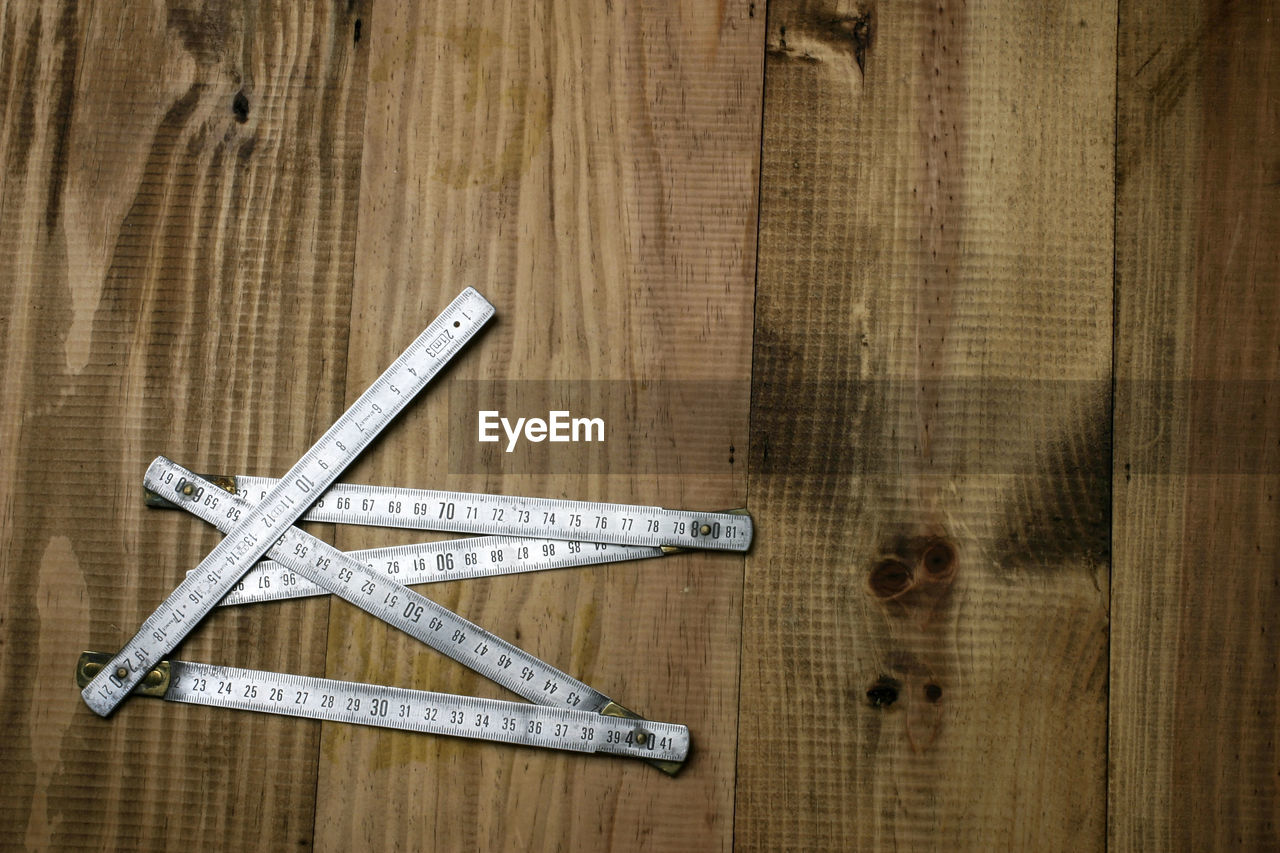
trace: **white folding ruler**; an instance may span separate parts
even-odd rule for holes
[[[582,751],[603,751],[645,758],[672,773],[687,754],[690,738],[685,727],[645,720],[605,695],[407,588],[399,581],[402,557],[422,575],[430,553],[448,578],[533,570],[651,556],[691,547],[746,551],[752,534],[749,516],[731,513],[689,513],[649,507],[356,486],[331,486],[340,472],[478,330],[493,315],[493,307],[471,288],[462,293],[356,402],[285,477],[277,481],[235,477],[235,494],[227,495],[213,483],[160,456],[144,478],[150,500],[178,505],[218,527],[226,536],[115,656],[85,653],[76,671],[86,704],[105,717],[141,681],[140,692],[176,700]],[[251,601],[323,592],[333,592],[529,700],[536,706],[159,659],[229,592]],[[475,540],[346,554],[292,526],[313,503],[309,518],[492,534]],[[264,553],[273,562],[257,570],[260,591],[268,588],[272,569],[284,573],[276,593],[243,596],[243,577]],[[381,571],[369,554],[391,557]],[[461,572],[448,574],[457,559]]]
[[[170,701],[261,712],[583,752],[601,752],[646,759],[670,774],[677,771],[689,751],[690,739],[687,727],[611,714],[548,707],[520,702],[502,701],[173,660],[160,662],[133,692]],[[112,659],[108,654],[83,652],[77,666],[77,683],[87,685]]]
[[[350,553],[375,571],[407,585],[660,557],[694,548],[743,551],[750,544],[751,520],[742,509],[721,513],[693,513],[656,507],[345,484],[335,484],[302,516],[303,520],[428,530],[491,534],[444,541],[364,550]],[[324,588],[298,577],[297,573],[268,558],[249,571],[218,605],[222,606],[325,594]],[[248,501],[261,501],[277,480],[248,476],[208,475],[205,480]],[[205,494],[205,486],[183,479],[183,503],[226,501],[218,490]],[[148,506],[163,508],[179,507],[145,485]],[[169,484],[184,475],[174,467],[163,474]],[[238,504],[227,512],[230,520],[240,512]]]

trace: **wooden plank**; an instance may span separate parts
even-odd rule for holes
[[[875,4],[777,2],[769,5],[749,500],[761,534],[746,566],[736,837],[743,849],[1085,849],[1105,843],[1107,601],[1109,516],[1114,4],[1083,1],[1055,11],[1031,2]]]
[[[1276,496],[1280,489],[1280,410],[1276,405],[1280,358],[1274,335],[1280,316],[1280,208],[1276,204],[1280,26],[1268,5],[1185,2],[1156,5],[1122,2],[1118,43],[1117,376],[1111,733],[1110,839],[1113,850],[1188,849],[1275,849],[1280,846],[1280,798],[1276,786],[1277,677],[1275,623],[1280,601],[1280,518]]]
[[[174,5],[9,3],[0,17],[0,158],[0,278],[3,402],[0,408],[0,494],[3,498],[0,624],[3,663],[0,822],[8,845],[30,849],[263,849],[311,845],[319,727],[133,699],[105,723],[85,708],[71,678],[81,648],[116,649],[216,539],[193,519],[143,510],[139,482],[149,460],[161,451],[201,470],[285,470],[341,409],[363,126],[364,51],[351,38],[361,8],[302,11],[288,5],[221,9]],[[312,604],[218,613],[185,646],[194,659],[322,673],[326,609]]]
[[[393,427],[351,476],[370,481],[447,488],[719,508],[743,504],[746,435],[763,24],[748,2],[721,3],[484,2],[380,5],[369,25],[370,85],[348,391],[354,396],[443,303],[468,284],[495,302],[499,319],[442,381]],[[742,558],[684,555],[650,565],[627,565],[431,587],[435,599],[654,717],[686,723],[694,732],[696,756],[676,781],[640,763],[333,726],[323,734],[316,845],[333,849],[727,849],[731,843]],[[607,454],[579,450],[520,466],[477,451],[474,394],[452,395],[450,387],[521,385],[524,401],[559,382],[589,382],[605,390],[591,399],[629,410],[626,419],[608,421]],[[341,603],[331,614],[329,673],[334,676],[507,698],[507,693]],[[637,380],[659,391],[677,379],[723,383],[724,397],[692,420],[671,401],[638,408]],[[678,448],[695,427],[720,437],[720,452],[690,470],[655,466],[652,448]],[[338,543],[347,548],[394,541],[391,532],[342,531]]]

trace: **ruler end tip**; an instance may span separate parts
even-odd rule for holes
[[[741,549],[744,553],[749,550],[754,537],[754,525],[753,520],[748,510],[745,507],[731,510],[731,514],[742,517],[742,523],[746,526],[744,541]]]
[[[112,660],[112,655],[98,652],[83,651],[78,658],[75,673],[77,686],[81,689],[81,696],[86,705],[96,714],[104,718],[110,715],[118,703],[111,701],[110,697],[103,695],[96,687],[95,680]]]
[[[108,717],[116,706],[107,702],[96,695],[90,695],[91,687],[87,686],[81,692],[82,699],[89,708],[97,715],[104,718]]]
[[[490,301],[486,297],[473,287],[469,286],[462,291],[457,300],[467,300],[479,302],[483,310],[489,315],[496,313],[496,309]]]
[[[668,775],[674,777],[682,770],[691,750],[691,744],[687,727],[680,726],[679,728],[683,733],[683,739],[684,747],[683,752],[677,752],[679,760],[645,759],[646,763]],[[605,706],[598,711],[601,715],[637,720],[646,720],[642,715],[610,699]]]
[[[754,534],[754,527],[753,520],[747,507],[724,510],[723,514],[736,516],[741,519],[739,523],[744,528],[742,536],[733,544],[729,550],[746,553],[750,549]]]
[[[92,685],[94,679],[111,660],[111,656],[103,653],[86,651],[81,653],[77,661],[75,674],[77,686],[81,689],[81,696],[86,705],[95,713],[103,717],[108,716],[115,706],[97,692]]]

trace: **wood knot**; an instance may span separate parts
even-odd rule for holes
[[[908,591],[914,585],[914,572],[904,563],[895,559],[887,559],[880,562],[872,571],[869,577],[869,585],[873,594],[882,599],[888,600],[896,598]]]
[[[933,620],[949,599],[950,591],[958,571],[958,555],[956,547],[942,536],[901,537],[887,543],[881,556],[871,569],[867,579],[869,593],[885,605],[891,615],[914,618],[923,625]]]
[[[236,121],[240,123],[245,123],[248,119],[250,105],[248,99],[243,90],[239,90],[233,98],[232,111]]]
[[[883,675],[867,690],[866,695],[871,706],[877,708],[887,708],[897,701],[899,694],[900,683],[896,680]]]
[[[956,569],[956,554],[954,548],[944,541],[935,541],[926,548],[920,558],[920,563],[925,575],[935,582],[948,581],[954,577]]]

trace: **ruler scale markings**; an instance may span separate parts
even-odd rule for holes
[[[429,543],[403,545],[345,552],[351,557],[360,560],[379,575],[407,586],[429,583],[533,572],[661,557],[668,553],[659,548],[512,537],[483,536]],[[247,572],[217,605],[228,606],[292,599],[329,594],[327,590],[305,579],[289,568],[265,558]],[[576,551],[569,551],[571,545],[579,545]]]
[[[538,704],[598,711],[614,703],[609,697],[398,582],[371,570],[365,563],[291,525],[268,550],[271,559],[524,698]],[[145,480],[148,488],[225,532],[233,527],[220,501],[210,504],[194,494],[184,498],[183,489],[189,484],[240,504],[245,499],[226,495],[211,483],[162,456],[149,467]]]
[[[303,516],[301,520],[484,535],[518,536],[638,546],[747,551],[754,529],[749,514],[676,510],[650,506],[472,493],[339,483],[329,487]],[[235,484],[236,493],[260,501],[278,483],[275,479],[244,475],[218,478]]]
[[[495,309],[471,287],[456,298],[265,495],[262,502],[245,510],[229,529],[227,535],[144,622],[136,634],[82,690],[82,698],[95,713],[106,717],[166,654],[193,628],[270,546],[369,443],[492,317]]]
[[[394,729],[588,753],[601,752],[659,762],[681,762],[687,757],[690,741],[688,729],[682,725],[606,715],[588,711],[337,680],[173,660],[168,662],[168,682],[161,697],[168,701]],[[107,655],[83,654],[76,670],[82,684]]]

